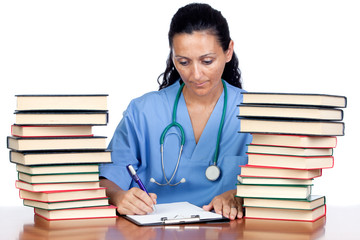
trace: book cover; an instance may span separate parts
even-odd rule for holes
[[[42,151],[20,152],[14,151],[10,151],[10,162],[25,165],[38,165],[49,164],[47,165],[56,164],[63,164],[86,163],[106,163],[111,162],[111,152],[107,150],[102,151],[50,151],[46,152]]]
[[[254,207],[275,208],[296,209],[311,210],[319,207],[327,203],[326,202],[325,196],[321,195],[310,195],[308,198],[304,199],[285,199],[277,198],[279,199],[273,198],[244,198],[243,201],[243,206],[246,207]]]
[[[24,207],[25,206],[32,207],[47,210],[57,210],[66,209],[79,208],[92,207],[105,206],[109,206],[108,197],[104,197],[102,198],[86,200],[71,201],[57,202],[42,202],[30,200],[23,200]]]
[[[31,184],[50,183],[65,183],[86,182],[90,182],[94,181],[95,182],[99,181],[99,172],[87,173],[73,173],[51,174],[41,174],[31,175],[26,173],[18,172],[18,179],[24,182],[31,183]]]
[[[311,193],[311,186],[307,185],[271,185],[249,184],[237,184],[237,197],[260,198],[269,198],[292,199],[305,199],[309,197]]]
[[[263,167],[247,165],[243,165],[245,166],[241,166],[241,172],[240,176],[243,177],[254,177],[275,178],[283,178],[304,179],[311,179],[322,176],[322,169],[313,169],[309,170],[297,169],[282,168],[268,167]]]
[[[334,165],[334,156],[313,156],[309,157],[295,156],[280,155],[262,154],[258,154],[248,153],[248,165],[254,166],[286,168],[297,169],[317,169],[332,168]]]
[[[343,120],[343,111],[340,109],[327,108],[311,107],[289,106],[277,105],[252,105],[247,104],[243,105],[239,105],[239,117],[247,117],[270,118],[298,119],[317,120],[339,121]]]
[[[15,185],[16,188],[19,189],[27,190],[31,192],[43,192],[62,191],[71,190],[92,189],[100,189],[100,184],[98,179],[98,181],[90,182],[79,182],[73,183],[75,182],[67,183],[47,183],[33,184],[18,180],[16,180]]]
[[[247,133],[260,133],[279,134],[302,135],[325,136],[343,136],[345,127],[343,122],[334,122],[326,121],[328,122],[318,121],[311,121],[289,120],[267,119],[240,118],[240,132]]]
[[[34,208],[35,214],[48,220],[55,220],[76,219],[80,219],[103,218],[115,218],[116,216],[116,207],[111,205],[109,206],[96,207],[88,208],[76,208],[70,209],[52,210],[48,210],[36,208]]]
[[[244,177],[239,175],[238,178],[237,177],[239,183],[248,184],[252,184],[271,185],[313,185],[313,179],[303,179],[283,178],[274,178],[254,177]]]
[[[74,95],[48,95],[43,94],[39,95],[16,95],[17,104],[16,109],[17,111],[24,110],[107,110],[107,98],[108,94],[100,94],[82,95],[78,94]]]
[[[333,148],[310,148],[288,147],[283,147],[264,145],[259,145],[251,143],[247,145],[248,149],[247,153],[260,154],[282,155],[291,156],[307,157],[314,156],[332,156],[333,154]]]
[[[44,137],[40,138],[26,137],[26,138],[7,136],[7,148],[18,151],[35,151],[58,150],[106,150],[106,137],[101,136],[83,137]]]
[[[81,219],[73,219],[58,221],[49,221],[35,214],[34,219],[34,225],[37,227],[42,229],[47,232],[50,231],[75,231],[78,229],[100,228],[104,228],[107,229],[107,227],[114,226],[116,225],[116,218],[103,218]],[[87,239],[89,238],[84,238]]]
[[[108,111],[15,111],[15,123],[18,125],[106,125],[108,122]]]
[[[250,207],[245,207],[245,218],[264,219],[284,220],[299,221],[306,221],[313,222],[322,217],[326,215],[326,205],[323,205],[314,209],[308,210],[294,209],[272,208]]]
[[[70,201],[90,199],[95,199],[99,198],[106,197],[105,190],[106,188],[99,187],[101,188],[93,189],[68,190],[56,191],[33,192],[28,190],[22,189],[19,190],[19,194],[21,199],[38,201],[43,202],[51,202]]]
[[[93,136],[92,131],[92,125],[11,125],[11,135],[18,137],[68,137],[89,136],[87,137]]]
[[[99,172],[99,165],[95,163],[93,164],[77,164],[47,165],[41,165],[29,166],[18,164],[16,164],[16,169],[19,173],[20,172],[26,173],[30,175],[49,174],[73,173],[78,173],[95,172]]]
[[[269,104],[290,105],[315,106],[332,107],[345,108],[347,104],[347,97],[343,96],[324,94],[317,94],[295,93],[284,93],[262,92],[244,92],[243,95],[243,104]]]
[[[337,144],[337,137],[333,136],[318,136],[296,135],[292,135],[270,134],[262,134],[252,133],[252,144],[261,145],[276,146],[283,147],[306,148],[335,148]]]

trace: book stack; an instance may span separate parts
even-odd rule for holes
[[[93,126],[106,125],[108,121],[107,95],[17,95],[16,120],[11,129],[11,136],[7,136],[7,146],[10,150],[10,162],[15,163],[18,174],[16,186],[19,190],[19,194],[25,206],[34,207],[35,214],[49,220],[100,218],[116,217],[116,208],[110,205],[104,188],[100,187],[99,180],[99,164],[111,162],[111,153],[106,150],[106,137],[96,136],[92,133]]]
[[[252,142],[248,146],[248,164],[241,166],[241,173],[238,177],[237,196],[243,197],[246,218],[269,219],[308,221],[314,221],[326,215],[325,195],[312,195],[311,189],[313,185],[313,179],[322,175],[322,169],[332,168],[334,164],[333,150],[336,146],[338,136],[344,135],[343,111],[339,108],[346,108],[346,97],[320,94],[261,93],[249,93],[243,94],[243,104],[239,106],[240,132],[251,133],[253,137]]]

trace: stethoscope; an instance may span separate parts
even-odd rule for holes
[[[160,138],[160,142],[161,162],[163,175],[166,183],[162,184],[158,182],[153,178],[150,179],[151,182],[155,183],[160,186],[164,186],[168,185],[171,186],[175,186],[186,181],[183,177],[179,182],[175,183],[171,183],[178,169],[179,164],[182,153],[185,140],[185,135],[183,127],[176,121],[176,117],[178,104],[182,90],[185,84],[182,83],[177,93],[174,104],[172,116],[172,121],[163,131]],[[169,180],[165,174],[164,159],[163,155],[164,149],[164,143],[165,137],[170,128],[177,127],[180,131],[181,136],[180,137],[180,148],[176,166]],[[221,174],[221,170],[217,165],[219,149],[221,135],[225,117],[226,113],[227,103],[227,88],[223,79],[222,81],[224,92],[224,102],[223,106],[222,115],[218,131],[217,138],[216,147],[213,162],[210,166],[208,166],[205,172],[206,178],[211,181],[215,181],[219,178]]]

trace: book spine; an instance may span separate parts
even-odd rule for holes
[[[64,218],[54,219],[46,218],[46,217],[39,214],[35,212],[35,207],[34,209],[35,215],[36,215],[48,221],[54,221],[71,220],[77,220],[96,219],[94,218],[98,219],[113,218],[117,218],[116,214],[115,216],[110,216],[96,217],[92,217],[76,218]]]
[[[303,171],[310,170],[318,170],[316,169],[321,170],[326,168],[322,168],[308,169],[302,169],[296,168],[284,167],[268,166],[261,166],[248,164],[245,166],[250,167],[256,167],[267,168],[280,169],[284,169],[299,170],[305,170]]]
[[[244,218],[247,219],[264,219],[273,220],[288,221],[305,222],[314,222],[325,216],[326,216],[327,211],[326,204],[323,205],[325,210],[324,214],[323,214],[316,218],[311,220],[290,219],[278,218],[266,218],[254,217],[250,217],[246,216],[246,206],[245,209],[245,214]],[[314,209],[310,211],[314,211],[317,208]],[[319,208],[322,207],[321,205],[320,207],[317,207]]]
[[[258,155],[262,156],[262,155],[266,156],[267,155],[276,156],[280,158],[283,157],[297,158],[308,159],[314,159],[327,157],[332,159],[332,163],[331,166],[327,167],[315,168],[300,168],[282,167],[271,166],[261,165],[253,165],[249,164],[246,166],[253,166],[271,168],[290,169],[307,170],[322,169],[326,169],[333,168],[334,164],[334,157],[332,156],[305,156],[307,157],[301,156],[283,155],[267,154],[249,153],[245,153],[248,155]]]
[[[16,135],[12,135],[12,136],[24,138],[59,138],[76,137],[94,137],[94,134],[89,134],[91,135],[66,135],[50,136],[26,136]]]
[[[78,192],[90,190],[95,190],[108,189],[104,187],[100,187],[98,188],[94,188],[78,189],[62,190],[45,191],[41,191],[42,193],[49,194],[53,193],[68,192]],[[27,189],[20,189],[22,190],[30,192],[38,193],[37,191],[25,190]]]

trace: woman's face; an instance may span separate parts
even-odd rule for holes
[[[186,88],[193,94],[200,96],[205,96],[215,94],[220,90],[222,91],[221,77],[226,63],[231,60],[233,52],[233,42],[231,41],[228,49],[224,52],[216,37],[206,31],[196,31],[191,34],[184,33],[176,34],[173,38],[172,59],[175,66],[185,84]]]

